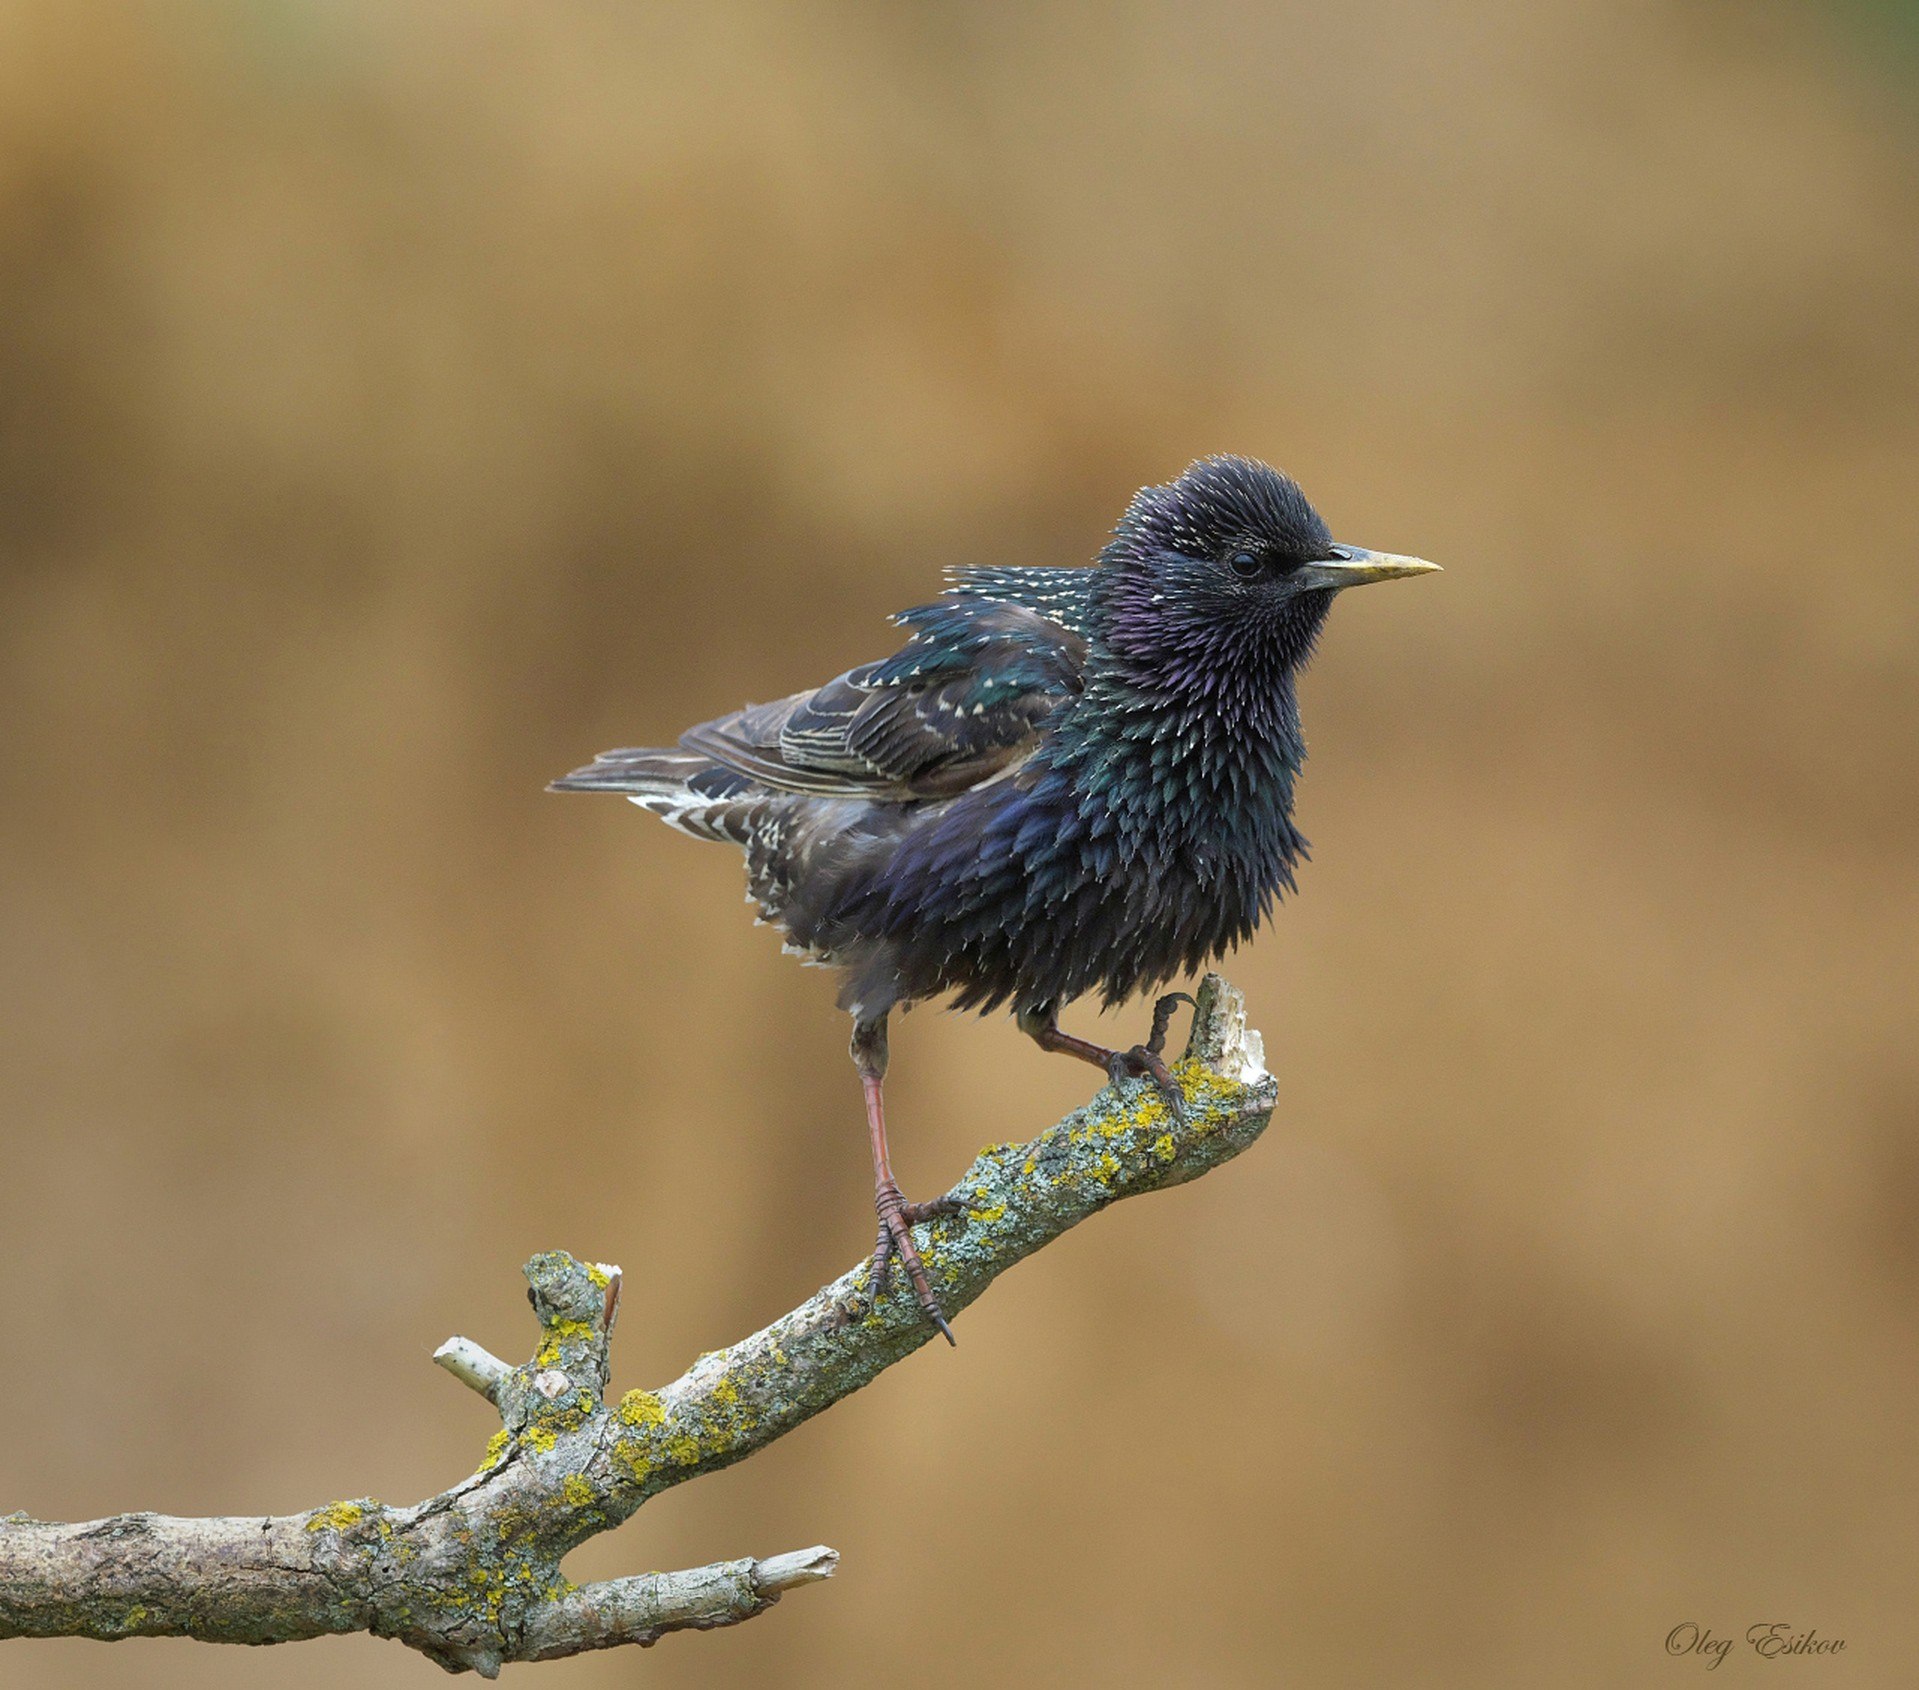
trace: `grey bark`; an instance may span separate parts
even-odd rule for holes
[[[449,1669],[495,1676],[504,1662],[546,1659],[738,1622],[764,1611],[785,1589],[831,1576],[838,1557],[828,1548],[574,1587],[559,1571],[563,1556],[587,1538],[618,1525],[658,1492],[745,1458],[859,1388],[932,1336],[900,1274],[875,1302],[863,1263],[755,1335],[701,1358],[669,1385],[608,1398],[609,1341],[620,1303],[620,1273],[551,1251],[525,1267],[542,1342],[526,1365],[509,1368],[466,1339],[449,1340],[436,1359],[497,1407],[503,1423],[475,1474],[420,1504],[395,1507],[364,1497],[289,1516],[185,1519],[138,1513],[78,1525],[0,1517],[0,1638],[186,1636],[214,1642],[264,1644],[360,1630],[399,1640]],[[1238,993],[1211,975],[1200,988],[1189,1049],[1175,1071],[1186,1100],[1185,1120],[1175,1119],[1148,1081],[1112,1088],[1026,1144],[988,1146],[955,1188],[969,1212],[915,1229],[929,1275],[949,1315],[965,1309],[1000,1273],[1112,1202],[1195,1178],[1245,1149],[1264,1130],[1277,1096]]]

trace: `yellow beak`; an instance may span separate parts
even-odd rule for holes
[[[1314,573],[1314,585],[1336,589],[1440,571],[1440,566],[1416,557],[1377,552],[1354,546],[1337,546],[1335,559],[1315,562],[1305,567]]]

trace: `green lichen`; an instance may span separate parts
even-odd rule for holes
[[[508,1505],[486,1520],[482,1531],[462,1530],[455,1533],[460,1555],[456,1586],[446,1590],[446,1606],[456,1614],[481,1622],[496,1631],[512,1623],[512,1613],[523,1612],[527,1601],[553,1589],[557,1574],[552,1555],[541,1535],[545,1525],[538,1508]]]

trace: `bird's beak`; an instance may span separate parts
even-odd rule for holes
[[[1333,547],[1334,558],[1309,563],[1301,573],[1308,573],[1313,586],[1337,589],[1439,571],[1440,566],[1415,557],[1376,552],[1361,547],[1340,545]]]

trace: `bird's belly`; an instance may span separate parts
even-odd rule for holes
[[[1188,971],[1249,935],[1277,886],[1269,867],[1207,834],[1171,840],[1146,834],[1124,847],[1068,806],[1037,806],[1034,795],[1003,790],[973,794],[924,813],[867,859],[828,918],[803,937],[808,949],[843,963],[849,972],[848,998],[867,1005],[950,996],[961,1007],[1057,1005],[1095,990],[1114,1002]]]
[[[1019,888],[1017,906],[989,899],[985,908],[965,912],[955,924],[961,942],[941,945],[938,990],[985,1004],[1007,1000],[1023,1006],[1064,1003],[1093,991],[1113,1002],[1128,998],[1191,969],[1249,934],[1257,904],[1190,863],[1142,860],[1118,869],[1085,864],[1062,872],[1057,864],[1035,864]],[[1016,907],[1013,917],[994,916],[994,908]]]

